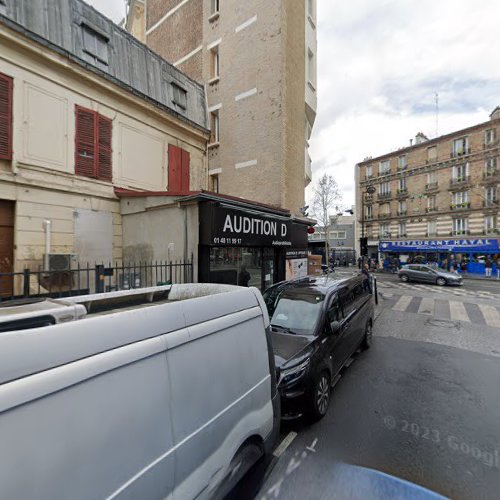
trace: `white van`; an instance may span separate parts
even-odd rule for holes
[[[258,458],[271,449],[279,431],[279,399],[276,388],[274,360],[271,346],[268,313],[258,289],[201,284],[197,285],[176,285],[24,304],[5,302],[0,304],[0,498],[11,499],[172,499],[211,498],[224,496]]]

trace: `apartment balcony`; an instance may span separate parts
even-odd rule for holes
[[[487,229],[483,230],[482,234],[485,235],[495,236],[499,234],[500,234],[500,229],[496,228],[490,228],[492,229]]]
[[[389,200],[392,198],[392,193],[390,192],[386,193],[380,193],[377,195],[377,199],[380,201]]]
[[[372,221],[374,219],[373,215],[366,215],[364,221]]]
[[[406,216],[407,214],[407,210],[400,210],[402,211],[398,211],[397,214],[398,216],[403,217],[401,216]]]
[[[407,238],[407,233],[401,233],[403,234],[398,234],[398,238]]]
[[[452,151],[450,154],[450,158],[456,158],[471,154],[471,149],[470,147],[457,151]]]
[[[462,202],[464,203],[454,204],[453,203],[450,205],[450,209],[453,210],[465,210],[470,208],[471,204],[470,202]]]
[[[381,219],[387,219],[391,218],[392,214],[391,212],[386,212],[388,213],[383,213],[378,215],[378,218]]]
[[[387,176],[391,174],[391,170],[390,169],[385,171],[379,172],[379,176],[381,177],[383,176]]]
[[[496,183],[500,182],[500,171],[496,169],[494,170],[490,170],[483,173],[483,175],[482,180],[484,184],[491,183]]]
[[[439,190],[439,187],[438,182],[433,182],[435,183],[430,183],[426,184],[425,189],[425,190],[427,193]]]
[[[451,179],[450,182],[450,188],[460,188],[468,186],[470,183],[470,176],[465,176],[467,177],[459,177],[455,179]]]
[[[436,212],[440,209],[437,207],[427,207],[426,209],[426,213],[431,213]]]
[[[405,166],[398,166],[397,168],[397,172],[399,172],[404,171],[408,169],[408,165],[403,165]]]
[[[497,139],[494,140],[487,143],[486,142],[483,144],[483,148],[486,149],[488,149],[496,147],[499,145],[499,140]]]
[[[409,196],[408,190],[407,188],[397,189],[397,197],[400,198],[404,198]]]
[[[483,207],[486,208],[498,208],[499,205],[497,200],[483,200]]]
[[[466,229],[468,230],[464,230],[450,231],[450,236],[463,236],[470,235],[470,230]]]

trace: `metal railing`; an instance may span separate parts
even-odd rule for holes
[[[35,270],[27,268],[22,271],[9,273],[0,273],[0,300],[33,297],[45,297],[58,298],[79,295],[91,294],[176,283],[193,283],[193,260],[187,262],[181,261],[118,262],[80,265],[66,270],[43,270],[41,266]]]

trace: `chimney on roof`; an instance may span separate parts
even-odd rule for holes
[[[490,119],[492,120],[500,118],[500,106],[497,106],[492,112],[490,115]]]
[[[418,132],[415,138],[415,143],[416,145],[421,144],[428,141],[429,140],[427,136],[421,132]]]

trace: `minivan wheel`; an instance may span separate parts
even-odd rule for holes
[[[409,280],[409,279],[408,275],[404,274],[403,273],[400,277],[401,281],[404,282],[408,282]]]
[[[441,277],[439,277],[438,279],[437,277],[436,283],[437,285],[442,286],[446,285],[446,281],[445,278]]]
[[[327,371],[323,371],[317,378],[313,388],[311,408],[311,417],[313,421],[319,420],[326,415],[330,401],[330,377]]]
[[[366,325],[364,337],[361,346],[363,350],[369,349],[371,345],[372,342],[373,330],[371,322],[367,322],[369,323]]]

